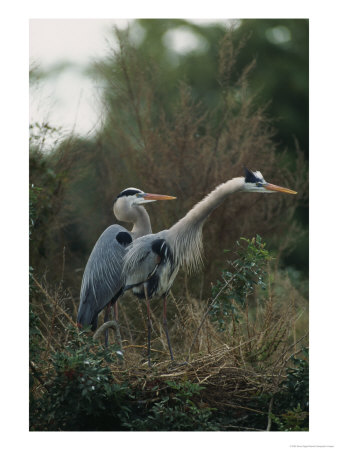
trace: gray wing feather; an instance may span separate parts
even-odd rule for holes
[[[96,243],[89,257],[83,276],[80,295],[80,303],[77,321],[83,325],[88,325],[93,323],[97,317],[98,313],[121,291],[123,285],[122,276],[122,272],[123,258],[126,252],[126,246],[122,245],[115,239],[119,232],[127,232],[127,230],[119,225],[112,225],[104,231]]]
[[[127,287],[139,284],[147,280],[150,274],[152,274],[158,264],[158,257],[152,250],[152,243],[157,239],[164,236],[160,233],[153,235],[147,235],[134,240],[132,244],[129,246],[124,258],[122,273],[125,286]]]

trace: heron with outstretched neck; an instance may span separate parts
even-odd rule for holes
[[[145,299],[147,304],[148,324],[148,363],[150,367],[151,324],[149,300],[155,297],[163,297],[163,323],[166,335],[171,359],[174,360],[169,335],[166,316],[167,296],[180,268],[185,268],[189,273],[201,267],[203,255],[202,230],[205,222],[209,215],[231,194],[239,192],[273,193],[280,192],[290,194],[297,194],[293,190],[267,183],[259,171],[255,172],[245,169],[245,176],[232,179],[220,185],[192,208],[187,214],[170,228],[155,234],[147,234],[132,241],[124,251],[122,272],[123,286],[123,291],[131,289],[136,296]]]
[[[133,240],[152,232],[149,215],[143,205],[150,202],[175,199],[175,197],[164,195],[146,193],[136,188],[127,188],[116,197],[113,208],[116,218],[120,221],[134,224],[131,231],[117,224],[111,225],[104,231],[97,241],[90,255],[83,274],[80,295],[80,303],[77,316],[77,321],[80,327],[90,325],[93,331],[97,328],[98,315],[106,307],[104,322],[108,321],[111,306],[114,305],[116,321],[117,319],[117,300],[123,292],[123,282],[122,273],[123,259],[129,246]],[[105,335],[106,346],[108,343],[108,329]]]

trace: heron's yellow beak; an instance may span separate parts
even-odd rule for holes
[[[143,198],[147,200],[172,200],[177,198],[175,197],[166,195],[156,194],[146,193],[142,195]]]
[[[263,185],[264,188],[271,191],[276,191],[285,193],[290,194],[297,194],[297,192],[287,188],[283,187],[282,187],[268,183]]]

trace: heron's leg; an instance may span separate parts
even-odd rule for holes
[[[151,367],[150,353],[151,351],[151,327],[150,308],[150,304],[148,296],[147,283],[144,283],[144,288],[145,296],[147,304],[147,308],[148,324],[148,366]]]
[[[118,305],[116,301],[114,304],[114,317],[116,322],[118,322]]]
[[[107,322],[109,320],[109,316],[111,308],[111,303],[109,302],[110,303],[106,306],[104,318],[104,322]],[[108,347],[109,339],[109,331],[108,327],[105,331],[105,347]]]
[[[164,295],[163,300],[163,322],[164,328],[166,335],[169,349],[171,358],[171,360],[174,360],[173,354],[170,341],[167,323],[166,313],[167,307],[167,297],[168,296]]]
[[[118,304],[116,300],[114,304],[113,303],[114,313],[114,317],[116,325],[115,331],[116,339],[119,344],[120,350],[123,351],[122,347],[122,343],[121,339],[120,330],[118,319]]]

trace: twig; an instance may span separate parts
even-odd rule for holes
[[[50,347],[51,342],[51,338],[53,337],[52,333],[53,333],[54,326],[56,314],[56,308],[57,302],[55,302],[53,306],[51,320],[49,326],[47,330],[48,331],[47,340],[47,347],[46,347],[44,355],[42,359],[46,360]]]
[[[225,425],[225,428],[230,428],[241,429],[251,431],[265,431],[260,429],[254,428],[246,427],[238,425]]]
[[[33,375],[39,382],[47,391],[49,390],[48,388],[38,373],[35,367],[34,368],[34,363],[31,361],[29,361],[29,365]]]
[[[262,411],[261,411],[251,408],[238,405],[234,405],[229,403],[223,403],[224,406],[228,406],[235,409],[243,409],[249,411],[250,411],[264,415],[267,413]]]
[[[275,366],[276,366],[279,361],[281,361],[288,352],[290,350],[293,348],[300,342],[308,336],[308,332],[300,338],[294,343],[289,346],[281,355],[277,360],[276,359]],[[292,355],[285,361],[285,363],[290,359]]]
[[[139,345],[133,344],[135,345],[129,345],[124,347],[124,349],[133,348],[138,348],[147,349],[147,347],[143,345]],[[167,355],[167,352],[162,351],[154,349],[152,349],[152,352],[155,352]]]
[[[124,320],[125,323],[128,330],[130,341],[134,340],[133,339],[132,333],[130,327],[128,319],[123,305],[121,301],[119,308],[122,313]]]
[[[64,245],[63,249],[62,258],[62,268],[61,273],[60,288],[63,285],[64,279],[65,261],[65,254],[66,248]]]
[[[285,362],[286,363],[293,357],[302,352],[304,348],[308,350],[310,348],[308,347],[304,347],[295,352],[291,354]]]
[[[180,319],[181,323],[185,323],[185,319],[183,317],[181,312],[181,308],[179,307],[178,303],[171,290],[170,289],[170,293],[169,294],[172,299],[174,303],[179,316],[180,316]]]

